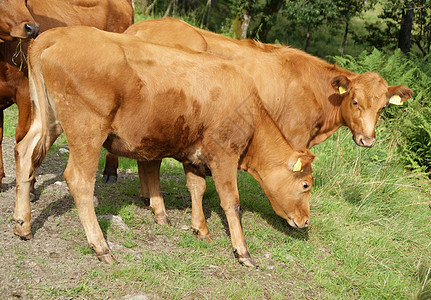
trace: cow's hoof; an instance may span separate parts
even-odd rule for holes
[[[213,242],[212,241],[212,240],[209,233],[207,234],[202,234],[200,230],[195,228],[192,228],[193,232],[198,239],[205,240],[209,243]]]
[[[110,264],[117,261],[116,257],[109,251],[108,253],[102,254],[97,254],[97,259],[98,257],[99,261],[103,262],[107,264]]]
[[[29,197],[31,203],[32,201],[32,203],[37,201],[38,199],[34,193],[30,192]]]
[[[257,266],[252,259],[250,254],[247,250],[244,254],[239,254],[237,250],[238,249],[234,249],[234,256],[238,259],[239,263],[248,267],[255,267]]]
[[[106,183],[113,183],[117,182],[117,175],[110,175],[104,174],[103,177],[103,182]]]
[[[24,230],[22,226],[18,224],[17,223],[14,229],[14,234],[18,236],[23,240],[29,240],[33,239],[33,234],[27,230]]]
[[[257,267],[256,263],[254,263],[254,261],[250,258],[252,257],[238,257],[238,261],[241,262],[239,263],[248,267]]]
[[[171,223],[168,217],[164,214],[160,216],[155,215],[157,216],[153,217],[155,218],[155,222],[159,225],[165,225],[170,226],[171,224]]]

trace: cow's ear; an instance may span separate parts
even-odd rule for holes
[[[388,89],[387,97],[389,101],[389,103],[397,105],[402,105],[404,101],[405,101],[412,97],[413,93],[412,90],[407,87],[403,85],[399,85],[397,86],[389,86]]]
[[[340,76],[335,77],[331,80],[331,84],[335,91],[341,95],[348,93],[350,91],[352,84],[350,80],[345,76],[344,75],[340,75]]]
[[[315,155],[309,151],[310,150],[304,148],[304,149],[295,152],[295,156],[293,154],[289,161],[289,167],[292,172],[303,172],[305,168],[311,167],[311,164],[315,157]]]

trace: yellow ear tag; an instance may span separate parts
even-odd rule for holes
[[[297,172],[302,171],[301,168],[302,168],[302,164],[300,158],[298,158],[298,160],[293,167],[293,172]]]
[[[401,101],[401,97],[398,95],[394,95],[389,99],[389,103],[396,105],[403,105],[403,103]]]
[[[339,94],[341,95],[347,93],[347,91],[344,87],[340,86],[339,87]]]

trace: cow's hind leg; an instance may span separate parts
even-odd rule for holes
[[[103,181],[106,183],[113,183],[117,181],[118,158],[118,156],[108,152],[106,155],[106,159],[105,168],[103,172]]]
[[[15,150],[16,176],[16,200],[15,209],[13,217],[16,223],[14,229],[14,233],[22,238],[27,240],[32,238],[31,227],[31,222],[30,193],[34,182],[36,170],[45,157],[46,153],[60,134],[61,134],[62,130],[60,126],[53,126],[46,134],[44,140],[41,140],[41,128],[36,121],[22,140],[16,145]]]
[[[115,260],[106,242],[96,217],[93,201],[95,178],[97,170],[100,150],[102,145],[102,140],[99,146],[94,141],[90,144],[86,143],[81,143],[83,139],[75,140],[73,144],[69,144],[70,153],[68,163],[64,173],[64,177],[68,185],[70,192],[74,199],[80,219],[85,231],[89,245],[96,253],[99,260],[106,263],[110,263]]]
[[[157,224],[162,225],[169,225],[170,223],[166,211],[163,197],[161,192],[160,183],[160,170],[161,160],[156,160],[154,161],[138,161],[138,169],[140,178],[141,186],[141,196],[146,201],[145,197],[149,197],[149,205],[152,209],[154,213],[154,217]]]
[[[183,164],[184,170],[186,174],[187,184],[188,189],[191,195],[192,207],[192,211],[191,226],[194,232],[198,238],[204,239],[211,243],[211,240],[208,227],[207,227],[202,205],[203,197],[206,187],[205,171],[203,166],[197,166],[189,164]]]

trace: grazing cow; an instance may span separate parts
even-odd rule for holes
[[[24,29],[28,28],[29,32],[28,37],[34,37],[39,32],[39,28],[31,24],[40,24],[40,32],[56,27],[60,27],[76,25],[86,25],[113,32],[122,32],[133,23],[134,14],[132,5],[130,0],[97,0],[85,1],[53,0],[27,0],[27,8],[24,0],[0,0],[0,38],[3,39],[3,35],[17,37],[25,37],[27,36],[17,34],[18,30],[5,26],[14,20]],[[0,44],[0,61],[6,62],[12,65],[17,64],[24,73],[27,74],[27,66],[25,58],[27,52],[28,42],[22,41],[9,41]],[[24,90],[20,92],[23,100],[17,103],[20,116],[15,137],[17,142],[21,140],[28,130],[29,126],[31,108],[28,90],[23,84]],[[0,105],[6,105],[10,99],[0,99]],[[0,190],[4,173],[0,171]],[[2,157],[0,152],[0,166],[3,165]],[[7,15],[12,21],[6,19]],[[13,38],[5,38],[4,39],[10,40]],[[20,88],[16,85],[14,89]],[[0,127],[1,132],[4,127]]]
[[[341,126],[347,126],[352,133],[353,139],[358,146],[373,147],[375,140],[375,126],[380,112],[386,105],[389,99],[398,99],[402,102],[412,97],[412,91],[404,85],[388,86],[385,80],[376,73],[356,74],[328,63],[304,52],[293,48],[262,43],[250,40],[237,41],[218,34],[193,27],[182,21],[170,18],[157,20],[148,20],[130,26],[124,33],[135,35],[150,42],[174,46],[180,44],[184,47],[190,45],[193,50],[210,52],[233,60],[251,75],[255,82],[262,100],[294,148],[303,147],[309,148],[324,141]],[[138,165],[141,181],[141,196],[150,198],[150,205],[155,212],[156,223],[168,224],[167,214],[164,208],[158,175],[161,162],[150,162],[140,161]],[[199,187],[195,183],[188,185],[192,196],[192,227],[199,237],[208,237],[209,230],[206,226],[201,203],[205,186]],[[206,181],[199,180],[203,186]],[[207,42],[202,44],[202,38]]]
[[[39,27],[28,10],[26,6],[26,0],[2,0],[0,3],[0,44],[6,41],[10,41],[18,39],[25,39],[32,38],[36,37],[39,32]]]
[[[14,217],[16,224],[14,233],[24,238],[31,238],[29,196],[30,182],[49,148],[61,132],[65,133],[70,149],[69,159],[64,176],[74,200],[89,243],[101,261],[109,263],[114,259],[100,229],[93,207],[93,192],[101,145],[114,154],[140,160],[158,160],[171,156],[187,165],[187,172],[192,173],[204,165],[210,169],[228,221],[234,253],[242,264],[253,265],[240,224],[237,182],[237,167],[246,170],[259,182],[277,214],[286,219],[291,226],[302,228],[309,225],[309,192],[312,184],[311,165],[314,155],[307,150],[294,151],[261,102],[253,81],[245,72],[228,61],[206,53],[186,52],[177,49],[146,43],[134,36],[106,32],[90,27],[57,28],[41,34],[32,44],[29,51],[29,67],[30,89],[34,110],[30,131],[15,148],[17,168],[17,199]],[[108,49],[110,55],[101,55]]]

